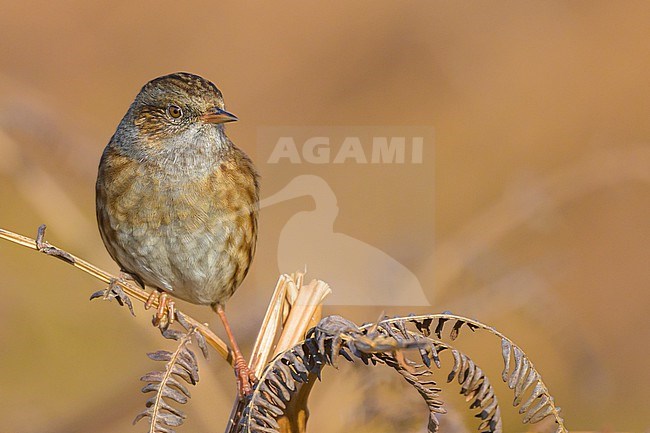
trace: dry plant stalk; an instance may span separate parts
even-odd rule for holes
[[[304,278],[304,272],[297,272],[291,275],[285,274],[280,276],[255,343],[249,366],[255,373],[259,377],[271,357],[293,346],[303,339],[307,330],[317,324],[321,317],[322,301],[332,292],[327,284],[319,280],[312,280],[307,286],[303,286]]]

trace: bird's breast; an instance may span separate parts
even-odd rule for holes
[[[210,304],[230,296],[243,279],[252,259],[256,240],[257,190],[253,172],[248,173],[232,160],[216,160],[211,169],[202,175],[181,170],[165,170],[119,156],[101,165],[97,188],[97,209],[101,232],[109,251],[123,268],[138,275],[149,285],[170,291],[177,296],[195,303]]]

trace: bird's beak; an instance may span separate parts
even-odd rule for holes
[[[205,122],[215,124],[219,124],[228,122],[237,121],[238,119],[235,115],[218,107],[214,107],[201,116],[199,117]]]

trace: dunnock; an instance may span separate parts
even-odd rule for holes
[[[105,149],[100,162],[96,187],[96,209],[99,229],[106,249],[123,270],[141,284],[193,303],[211,305],[223,322],[235,355],[235,368],[240,394],[249,394],[254,376],[249,370],[234,339],[224,312],[224,305],[241,283],[247,273],[255,251],[257,228],[258,184],[256,171],[249,157],[226,136],[223,124],[238,119],[225,110],[222,94],[214,84],[198,76],[187,73],[175,73],[157,78],[145,84],[131,105]],[[167,302],[167,295],[161,295],[161,303]]]

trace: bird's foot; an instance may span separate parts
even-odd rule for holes
[[[244,359],[241,355],[235,358],[234,367],[237,380],[237,386],[238,392],[240,399],[246,398],[252,394],[252,390],[254,386],[257,382],[257,378],[252,370],[248,366]]]
[[[153,325],[164,331],[174,322],[176,313],[174,301],[171,299],[167,293],[162,293],[156,290],[154,290],[150,295],[145,303],[145,309],[150,309],[157,300],[158,305],[156,312],[153,317],[152,320]]]
[[[135,316],[132,303],[130,299],[123,290],[120,286],[120,282],[124,283],[124,280],[121,275],[120,278],[111,278],[109,284],[106,289],[95,292],[91,295],[90,300],[98,298],[102,298],[104,300],[109,300],[114,299],[118,302],[120,306],[126,305],[129,309],[132,315]]]

